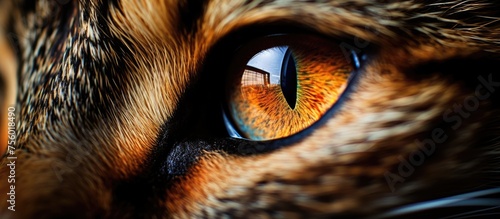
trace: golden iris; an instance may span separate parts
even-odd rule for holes
[[[345,89],[350,75],[354,69],[349,56],[345,55],[339,45],[323,38],[306,35],[277,35],[256,40],[239,49],[235,55],[235,60],[231,66],[228,87],[227,112],[235,128],[242,137],[254,140],[270,140],[290,136],[306,128],[321,118],[324,113],[333,106]]]

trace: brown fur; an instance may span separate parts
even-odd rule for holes
[[[474,60],[487,58],[498,61],[500,52],[500,23],[497,14],[500,5],[491,1],[439,1],[430,4],[423,1],[382,1],[360,0],[326,1],[252,1],[214,0],[196,4],[185,1],[86,1],[38,1],[32,10],[16,1],[9,14],[11,23],[3,29],[17,34],[19,49],[17,119],[16,212],[7,211],[8,202],[0,201],[0,217],[5,218],[99,217],[218,218],[223,216],[244,217],[332,217],[345,214],[360,216],[379,214],[404,205],[495,186],[500,182],[490,171],[498,171],[499,131],[498,97],[486,99],[458,129],[446,132],[450,138],[412,175],[392,193],[383,175],[388,171],[397,171],[401,156],[405,158],[418,149],[414,139],[425,139],[436,127],[441,127],[444,113],[474,93],[478,81],[471,87],[464,78],[454,79],[455,73],[440,69],[418,68],[429,63],[444,63],[449,60]],[[235,30],[257,24],[282,24],[302,26],[332,38],[369,41],[376,51],[362,68],[358,86],[336,113],[298,140],[282,142],[283,148],[267,153],[244,156],[213,149],[227,143],[223,140],[199,139],[177,139],[173,142],[166,141],[179,132],[168,128],[184,112],[177,109],[187,100],[185,94],[200,76],[212,48]],[[195,146],[194,161],[180,176],[163,176],[158,170],[156,153],[160,146],[175,147],[179,150]],[[0,168],[0,194],[8,193],[5,182],[8,172],[5,157]],[[475,80],[481,72],[469,72],[463,77]],[[201,11],[199,18],[183,19]],[[181,165],[182,161],[171,159],[172,165]],[[500,81],[496,72],[492,81]]]
[[[2,87],[0,90],[0,145],[0,151],[5,151],[7,146],[8,112],[8,107],[13,106],[15,102],[16,84],[15,70],[16,66],[16,61],[13,53],[9,46],[9,44],[12,39],[13,35],[6,33],[4,29],[0,29],[0,52],[1,50],[0,59],[0,83]],[[0,17],[0,26],[5,26],[8,21],[8,14],[4,13]],[[4,9],[4,10],[8,10],[12,7],[11,2],[5,1],[0,2],[0,7]]]

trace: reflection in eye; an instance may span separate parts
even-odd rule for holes
[[[268,87],[274,87],[279,85],[287,102],[293,110],[295,107],[297,95],[297,76],[295,66],[295,62],[291,53],[287,46],[280,46],[264,50],[253,57],[249,60],[243,74],[241,82],[243,91],[248,86],[262,85]],[[263,69],[259,69],[260,66]]]
[[[237,52],[231,67],[227,88],[227,116],[232,124],[226,124],[228,130],[235,130],[242,137],[254,140],[268,140],[290,136],[308,127],[313,123],[320,119],[325,112],[332,107],[344,90],[346,86],[353,67],[343,54],[338,45],[321,38],[302,35],[285,35],[266,38],[242,48]]]

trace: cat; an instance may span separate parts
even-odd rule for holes
[[[232,0],[174,1],[100,0],[14,1],[3,0],[2,5],[2,67],[4,74],[4,83],[17,79],[17,91],[3,89],[2,128],[7,144],[0,168],[0,218],[377,218],[467,218],[500,214],[499,170],[500,138],[500,74],[497,69],[500,58],[500,3],[486,0],[458,1],[445,0],[435,1],[329,0],[322,1]],[[6,103],[14,91],[17,98],[14,105]]]

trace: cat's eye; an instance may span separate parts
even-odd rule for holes
[[[305,129],[318,120],[335,104],[344,91],[351,75],[355,68],[350,56],[337,44],[329,40],[314,36],[298,35],[277,35],[261,38],[251,42],[239,48],[236,52],[231,63],[226,89],[226,127],[234,137],[241,137],[253,140],[268,140],[286,137]]]

